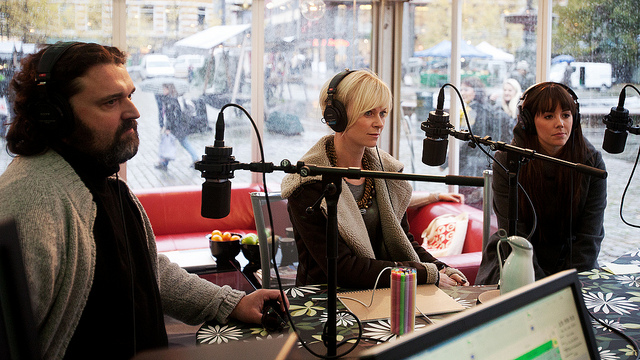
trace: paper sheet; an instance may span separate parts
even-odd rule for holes
[[[348,310],[355,314],[361,321],[386,318],[390,318],[391,295],[390,288],[384,288],[382,289],[376,289],[374,293],[374,299],[372,305],[368,308],[354,299],[356,299],[367,305],[371,302],[372,290],[368,290],[338,293],[338,298]],[[465,308],[435,285],[417,285],[416,310],[416,315],[421,315],[420,312],[426,315],[433,315],[461,311]]]
[[[640,273],[640,266],[635,264],[623,264],[607,263],[603,265],[603,269],[615,275],[622,275],[627,274]]]
[[[202,249],[182,250],[176,251],[160,252],[168,257],[170,261],[176,263],[181,267],[188,270],[196,269],[212,268],[216,266],[216,262],[212,256],[209,248],[204,248]]]

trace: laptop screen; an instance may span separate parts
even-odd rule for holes
[[[599,359],[592,328],[582,298],[576,272],[572,270],[557,274],[497,298],[485,304],[463,312],[438,324],[399,340],[373,349],[361,357],[368,359],[409,359],[413,360],[444,359],[450,360],[459,359]]]

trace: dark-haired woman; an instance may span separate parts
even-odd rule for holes
[[[566,269],[575,268],[582,271],[598,267],[597,259],[604,236],[603,216],[606,205],[606,180],[583,174],[567,167],[536,159],[528,162],[522,166],[519,175],[519,182],[533,201],[533,209],[521,190],[518,197],[519,207],[517,235],[525,237],[533,230],[534,210],[537,216],[537,225],[530,240],[534,249],[533,260],[536,280]],[[514,130],[514,145],[535,150],[539,153],[605,170],[605,165],[601,155],[583,135],[580,124],[577,97],[570,89],[560,83],[544,82],[533,86],[524,93],[516,126]],[[501,166],[493,164],[494,207],[500,228],[507,229],[508,220],[509,192],[507,175]],[[476,280],[477,284],[493,284],[498,282],[499,274],[496,250],[497,235],[493,235],[484,250],[482,263]],[[506,166],[507,154],[499,151],[495,159]]]

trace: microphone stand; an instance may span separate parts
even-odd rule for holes
[[[521,165],[532,159],[537,159],[568,167],[585,174],[603,179],[607,177],[607,171],[579,163],[575,163],[538,153],[534,150],[524,148],[498,141],[493,141],[490,136],[481,137],[471,134],[466,130],[459,131],[452,128],[447,128],[442,130],[452,136],[460,140],[487,145],[494,151],[503,151],[507,152],[507,166],[506,170],[508,178],[509,189],[508,226],[508,236],[516,235],[517,231],[518,211],[518,177]]]
[[[337,353],[337,333],[336,329],[337,307],[337,277],[338,233],[337,205],[342,186],[342,177],[357,179],[363,177],[367,177],[400,180],[412,180],[444,183],[448,185],[477,186],[483,186],[485,180],[481,177],[457,176],[453,175],[439,176],[400,173],[392,172],[363,170],[359,168],[348,168],[307,165],[300,161],[294,166],[287,159],[281,161],[281,166],[276,166],[272,163],[260,162],[245,163],[233,162],[212,164],[204,161],[198,163],[198,169],[203,172],[203,177],[217,178],[218,174],[232,174],[234,170],[239,169],[268,173],[278,170],[287,173],[297,173],[304,177],[321,175],[325,190],[322,195],[326,198],[328,216],[326,232],[327,242],[327,279],[328,283],[327,302],[327,318],[326,329],[323,333],[323,342],[327,345],[327,357],[335,357]]]

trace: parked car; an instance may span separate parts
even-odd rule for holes
[[[140,74],[143,79],[157,77],[173,77],[175,73],[174,67],[172,65],[168,56],[159,54],[150,54],[144,56],[141,61],[140,68]]]
[[[179,55],[176,59],[174,65],[175,77],[183,78],[187,78],[189,74],[189,67],[194,71],[203,67],[205,63],[205,58],[201,55]]]

